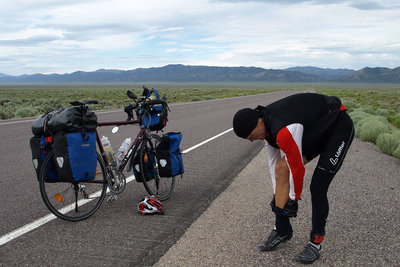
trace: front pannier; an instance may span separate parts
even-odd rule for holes
[[[87,132],[83,133],[79,132],[70,133],[58,132],[55,136],[53,145],[55,161],[57,167],[57,171],[60,181],[66,182],[83,181],[91,180],[95,178],[97,161],[96,144],[96,136],[95,132]]]
[[[153,179],[157,174],[156,170],[154,169],[155,163],[155,157],[154,153],[149,152],[145,152],[145,155],[143,161],[143,165],[145,177],[146,181],[149,181]],[[136,182],[143,182],[143,179],[140,166],[140,153],[136,153],[138,154],[132,159],[133,169],[134,174]]]
[[[160,177],[170,177],[178,175],[182,175],[184,173],[184,169],[182,155],[181,151],[179,147],[182,139],[182,135],[179,131],[178,133],[171,132],[166,134],[162,137],[160,142],[156,148],[156,152],[158,163],[158,171]]]
[[[143,109],[139,111],[139,116],[142,120],[141,128],[147,128],[151,131],[160,131],[166,126],[168,118],[168,108],[166,104],[157,104],[152,106],[152,107],[147,109]]]

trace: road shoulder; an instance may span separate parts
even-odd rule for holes
[[[292,239],[274,252],[262,253],[257,250],[257,246],[267,237],[274,222],[274,217],[268,205],[272,195],[271,182],[264,148],[239,174],[232,183],[188,229],[182,237],[159,260],[155,266],[214,266],[218,265],[231,266],[291,266],[295,263],[293,259],[294,255],[302,250],[308,239],[311,217],[310,194],[308,189],[313,169],[315,168],[316,160],[307,165],[302,198],[300,202],[299,216],[291,220],[295,233]],[[399,231],[400,216],[397,210],[400,205],[400,160],[382,154],[375,145],[355,139],[342,168],[332,183],[329,194],[331,210],[327,226],[327,236],[323,246],[323,254],[317,264],[331,265],[397,265],[400,259]]]

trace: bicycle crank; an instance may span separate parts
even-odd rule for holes
[[[112,170],[108,175],[107,177],[108,183],[108,187],[110,191],[114,194],[119,194],[123,192],[126,186],[126,180],[125,175],[121,172],[116,170]]]

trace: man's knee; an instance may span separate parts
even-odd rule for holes
[[[325,169],[319,166],[317,166],[314,172],[312,177],[312,181],[310,185],[310,191],[312,195],[322,194],[326,194],[328,190],[330,184],[332,180],[336,173],[336,172]]]

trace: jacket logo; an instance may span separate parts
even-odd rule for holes
[[[338,163],[339,159],[340,156],[345,145],[345,143],[343,140],[342,143],[339,147],[337,151],[334,156],[334,158],[330,158],[330,163],[331,161],[332,165],[336,165]]]

